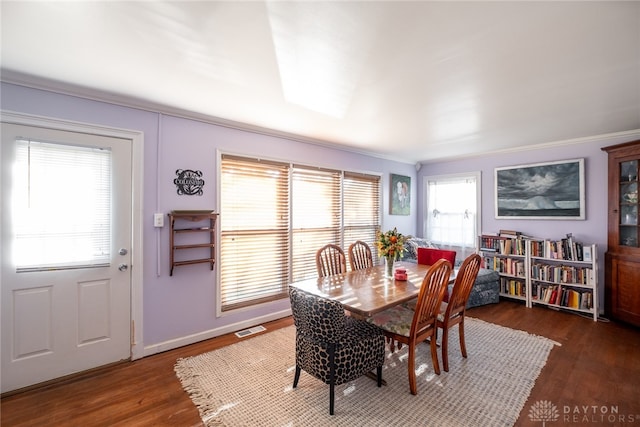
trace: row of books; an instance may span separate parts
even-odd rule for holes
[[[486,251],[492,251],[504,255],[519,255],[524,256],[526,252],[526,245],[525,240],[519,237],[515,238],[500,236],[481,235],[480,242],[481,250]]]
[[[531,265],[531,278],[534,280],[538,280],[561,283],[574,284],[591,285],[595,284],[594,272],[592,268],[586,267],[578,267],[566,265],[552,265],[536,263]]]
[[[485,256],[484,259],[484,264],[485,268],[490,269],[506,274],[519,277],[525,277],[525,264],[524,260],[520,259],[506,258],[494,256]]]
[[[556,241],[552,240],[543,240],[541,241],[531,240],[531,256],[538,257],[542,257],[552,259],[558,259],[576,261],[592,261],[591,246],[584,247],[583,243],[575,241],[570,232],[567,237]]]
[[[577,309],[591,310],[593,306],[593,295],[591,291],[586,291],[573,289],[560,286],[549,286],[537,285],[532,287],[532,299],[552,305]]]
[[[500,280],[500,293],[511,295],[515,296],[526,297],[526,285],[524,281],[515,279],[510,279],[502,277]]]

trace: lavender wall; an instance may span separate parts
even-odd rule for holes
[[[580,144],[501,154],[426,165],[420,170],[418,179],[413,165],[297,141],[228,128],[201,121],[161,114],[157,112],[10,84],[2,83],[0,90],[0,106],[3,110],[72,121],[140,131],[144,133],[144,153],[143,262],[144,346],[150,354],[253,325],[273,316],[284,315],[290,306],[286,300],[216,318],[216,272],[211,272],[206,264],[176,268],[173,277],[169,276],[168,228],[157,229],[153,227],[153,213],[158,212],[165,214],[174,209],[217,209],[217,151],[284,160],[327,167],[381,174],[383,179],[383,229],[397,228],[405,234],[423,236],[422,203],[422,176],[481,170],[482,174],[482,230],[516,229],[535,236],[555,238],[571,232],[580,240],[597,243],[599,247],[601,289],[603,281],[603,255],[606,245],[606,157],[599,147],[640,138],[640,134],[604,140],[592,140]],[[586,176],[587,216],[585,221],[496,220],[494,216],[493,173],[496,167],[576,158],[585,157]],[[389,173],[411,176],[413,184],[411,191],[412,211],[410,216],[389,216]],[[203,196],[179,196],[173,183],[176,169],[194,169],[203,171],[206,183]]]
[[[425,164],[418,173],[418,194],[422,195],[424,190],[423,181],[425,176],[481,171],[482,185],[482,204],[481,208],[482,232],[497,232],[501,229],[516,230],[535,237],[554,239],[560,239],[570,232],[577,240],[587,243],[596,243],[598,247],[599,285],[599,294],[600,308],[604,307],[604,255],[607,245],[607,157],[600,147],[640,139],[640,133],[636,132],[607,138],[586,138],[581,142],[577,142],[507,153],[498,153],[455,161]],[[508,220],[495,218],[494,168],[501,167],[572,159],[585,158],[585,186],[586,220]],[[417,231],[422,234],[425,220],[420,213],[417,219]],[[418,198],[418,212],[423,213],[422,197]]]
[[[217,151],[276,159],[334,168],[381,174],[383,179],[383,229],[397,227],[403,233],[416,235],[416,204],[412,203],[412,214],[408,216],[392,216],[388,214],[389,198],[388,184],[390,173],[410,176],[415,183],[416,173],[415,166],[332,148],[223,127],[201,121],[166,115],[151,111],[11,84],[3,82],[0,91],[0,106],[2,110],[72,121],[140,131],[144,133],[144,199],[142,232],[144,249],[143,260],[143,329],[145,353],[150,354],[253,325],[274,316],[285,315],[289,307],[288,299],[216,318],[216,272],[211,272],[206,264],[175,268],[173,276],[169,277],[169,235],[167,227],[157,229],[153,227],[153,213],[158,212],[165,214],[175,209],[217,209]],[[203,196],[178,196],[173,181],[176,169],[202,170],[205,183]],[[411,200],[416,201],[416,185],[412,185]]]

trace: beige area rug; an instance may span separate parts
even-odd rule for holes
[[[205,426],[368,426],[511,426],[515,423],[554,344],[551,340],[467,317],[465,331],[468,359],[461,358],[456,327],[450,332],[449,357],[450,371],[434,374],[428,345],[421,343],[417,352],[418,396],[410,395],[407,373],[407,348],[388,354],[382,374],[388,385],[378,388],[373,380],[366,377],[336,387],[335,415],[329,416],[329,386],[303,371],[296,389],[292,388],[295,369],[295,327],[291,326],[251,338],[239,343],[197,356],[177,360],[175,370],[183,386],[198,408]]]

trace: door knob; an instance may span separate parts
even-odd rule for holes
[[[119,251],[119,255],[126,255],[128,253],[127,249],[123,248],[122,247]]]
[[[121,271],[126,271],[128,268],[129,267],[125,264],[120,264],[118,268]]]

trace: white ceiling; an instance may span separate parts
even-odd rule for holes
[[[640,129],[640,2],[483,2],[371,1],[227,2],[209,1],[187,2],[17,2],[1,1],[1,61],[3,81],[47,83],[57,87],[104,94],[116,99],[211,117],[220,122],[285,133],[414,163]]]

